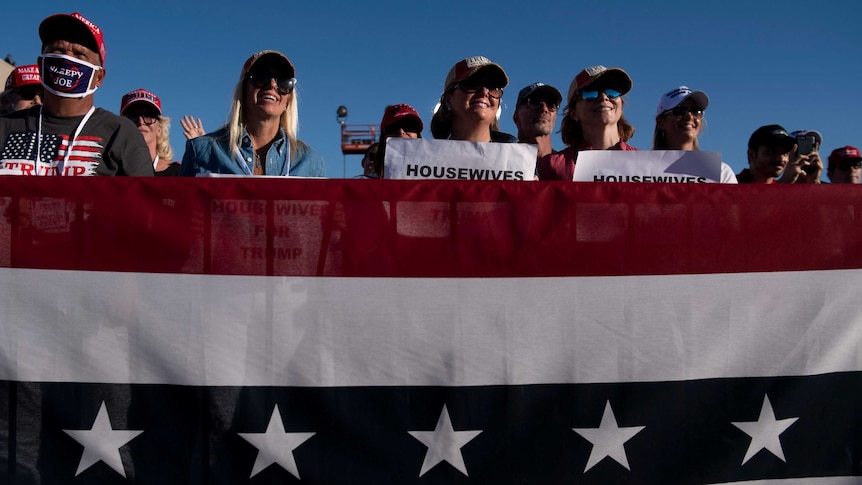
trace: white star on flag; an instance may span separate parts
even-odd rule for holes
[[[409,431],[409,434],[428,447],[419,476],[420,477],[443,460],[449,463],[466,476],[468,475],[461,451],[462,447],[482,432],[481,430],[467,431],[454,431],[446,405],[444,404],[434,431]]]
[[[285,431],[282,419],[277,405],[275,405],[265,433],[237,433],[259,450],[249,478],[253,477],[271,464],[276,463],[300,480],[299,474],[293,451],[316,433],[312,432],[293,432],[289,433]]]
[[[124,477],[127,478],[119,449],[144,431],[140,430],[113,430],[104,400],[102,402],[99,410],[91,428],[87,430],[62,430],[84,447],[81,459],[75,477],[99,461],[102,461]]]
[[[645,426],[619,427],[609,401],[607,402],[598,428],[571,428],[592,444],[591,453],[585,468],[584,473],[606,457],[610,457],[630,471],[630,468],[624,446],[625,443],[646,427]]]
[[[780,435],[794,423],[799,419],[796,417],[776,420],[773,408],[767,396],[765,394],[758,420],[750,422],[732,422],[732,424],[750,436],[752,438],[742,463],[743,465],[751,458],[761,450],[766,449],[786,463],[786,461],[780,441]]]

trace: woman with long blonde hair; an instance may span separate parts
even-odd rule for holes
[[[226,125],[214,132],[188,140],[180,174],[187,176],[193,176],[203,173],[216,173],[241,175],[294,176],[321,177],[325,175],[324,159],[317,152],[297,138],[298,116],[295,88],[295,67],[281,52],[269,50],[255,53],[244,63],[238,83],[235,88],[230,114]]]
[[[662,95],[656,111],[656,123],[653,139],[653,150],[686,150],[690,151],[699,150],[698,138],[702,132],[705,125],[704,115],[710,100],[704,91],[694,91],[686,86],[680,86]],[[721,162],[720,183],[737,183],[737,178],[728,164]]]

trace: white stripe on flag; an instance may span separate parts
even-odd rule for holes
[[[622,277],[466,279],[273,277],[85,272],[0,268],[0,379],[48,382],[156,383],[198,385],[359,386],[473,386],[477,385],[677,381],[708,378],[807,375],[862,370],[862,311],[857,290],[862,286],[862,270]]]

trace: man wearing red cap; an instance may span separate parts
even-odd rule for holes
[[[37,61],[44,90],[43,107],[34,107],[0,117],[0,174],[45,176],[130,175],[153,175],[153,167],[146,144],[134,125],[129,120],[94,106],[94,93],[102,84],[105,74],[104,63],[106,50],[102,30],[77,12],[72,14],[59,14],[48,17],[39,25],[39,33],[42,43],[42,54]]]
[[[862,154],[858,148],[851,146],[845,146],[833,150],[828,159],[827,175],[832,183],[844,183],[859,184],[862,177]]]
[[[42,104],[43,92],[38,66],[36,64],[15,67],[8,77],[5,84],[5,89],[0,98],[0,114],[10,113]]]

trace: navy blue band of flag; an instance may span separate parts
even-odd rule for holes
[[[801,478],[843,476],[860,470],[849,450],[859,450],[859,408],[862,404],[862,383],[857,372],[807,377],[717,379],[686,382],[447,387],[200,387],[196,386],[16,383],[18,400],[18,445],[8,452],[14,458],[36,457],[41,466],[36,471],[20,465],[10,483],[29,483],[37,472],[44,483],[128,483],[113,469],[101,462],[72,479],[81,457],[81,445],[62,430],[71,428],[90,429],[103,400],[115,428],[142,431],[121,450],[128,481],[135,483],[249,483],[258,450],[239,434],[264,432],[276,405],[286,432],[314,433],[292,452],[303,483],[724,483],[760,479]],[[418,479],[427,448],[408,432],[432,430],[445,404],[455,430],[482,431],[460,449],[468,477],[448,462],[440,462]],[[630,471],[607,455],[585,472],[593,446],[572,428],[598,428],[606,402],[610,402],[619,427],[644,427],[624,445]],[[799,418],[779,436],[784,460],[762,447],[745,464],[741,463],[753,440],[732,422],[757,422],[764,397],[768,395],[777,419]],[[255,476],[264,482],[293,483],[297,477],[275,463]],[[39,421],[40,406],[28,405],[34,401],[54,417],[37,428],[25,424]]]

